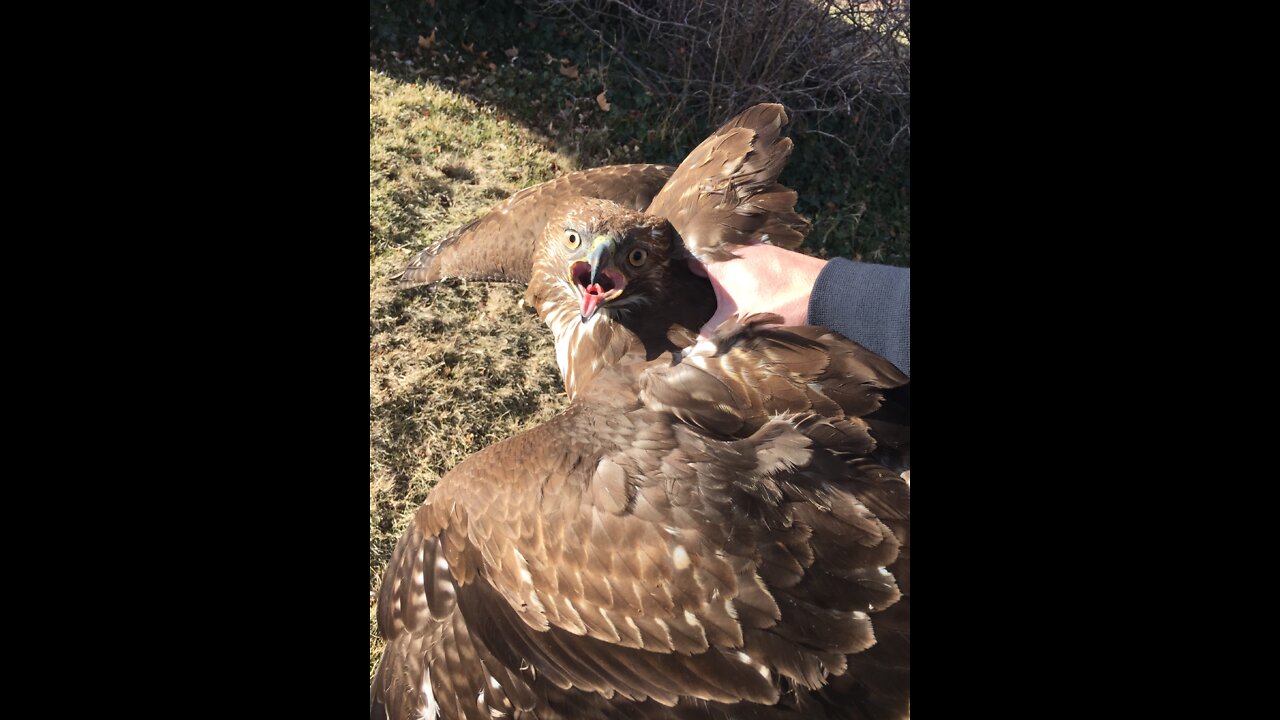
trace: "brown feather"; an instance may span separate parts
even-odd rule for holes
[[[500,203],[483,216],[451,232],[444,238],[417,254],[401,272],[390,279],[399,281],[401,290],[432,283],[448,278],[528,283],[533,252],[549,219],[582,198],[601,198],[638,211],[647,206],[675,169],[670,166],[646,164],[601,167],[575,172],[522,190]]]
[[[776,316],[732,317],[706,343],[695,344],[697,331],[715,308],[709,285],[684,266],[685,246],[706,259],[742,242],[798,243],[807,224],[792,212],[796,194],[776,183],[792,144],[779,134],[787,119],[779,106],[756,106],[725,126],[692,152],[642,214],[635,203],[584,197],[582,188],[553,182],[514,197],[443,244],[403,276],[411,283],[455,273],[530,279],[526,298],[552,329],[571,407],[549,423],[471,456],[441,479],[397,546],[386,573],[377,618],[388,647],[371,686],[371,712],[406,718],[436,704],[444,718],[489,716],[741,718],[843,717],[884,720],[909,713],[909,485],[880,458],[909,458],[909,416],[893,394],[908,381],[888,362],[823,328],[782,328]],[[568,227],[587,238],[608,237],[611,268],[626,284],[585,322],[571,269],[589,249],[565,240]],[[638,264],[619,263],[633,248],[646,251]]]
[[[646,212],[669,219],[682,240],[686,254],[704,261],[733,258],[730,245],[766,242],[790,249],[797,248],[810,227],[809,222],[794,212],[795,192],[775,183],[791,153],[792,141],[779,133],[789,120],[780,104],[762,104],[751,108],[732,119],[691,151],[653,200]]]

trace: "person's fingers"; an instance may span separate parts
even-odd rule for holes
[[[727,319],[738,311],[738,305],[721,283],[713,274],[708,276],[715,294],[717,305],[716,311],[711,318],[703,327],[700,332],[700,341],[706,338]]]
[[[734,313],[723,309],[719,309],[703,327],[700,332],[698,339],[699,342],[707,340],[719,326]]]

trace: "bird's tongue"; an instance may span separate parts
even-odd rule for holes
[[[582,303],[581,316],[584,318],[590,318],[606,292],[598,282],[585,287],[582,296]]]

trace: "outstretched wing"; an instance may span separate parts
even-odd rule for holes
[[[678,232],[690,254],[703,262],[732,258],[732,245],[766,242],[789,249],[797,248],[811,224],[795,212],[796,192],[776,182],[792,151],[792,141],[780,135],[789,118],[779,104],[761,104],[748,109],[731,120],[695,148],[678,167],[645,212],[667,218]]]
[[[886,567],[903,595],[894,605],[872,615],[877,643],[867,651],[847,656],[848,672],[833,679],[820,696],[828,698],[857,698],[858,717],[901,717],[909,715],[910,655],[910,486],[899,470],[909,466],[910,426],[908,379],[888,361],[835,333],[820,327],[780,327],[776,315],[756,315],[743,318],[731,317],[705,342],[688,348],[672,364],[655,367],[642,380],[641,400],[649,407],[667,412],[710,434],[731,437],[763,432],[780,417],[791,416],[812,447],[833,450],[849,460],[844,471],[826,471],[829,478],[841,478],[840,491],[849,492],[895,534],[899,545],[896,559]]]
[[[899,600],[900,590],[888,569],[899,558],[900,537],[879,515],[895,522],[908,514],[901,478],[872,464],[852,462],[865,448],[864,438],[810,412],[774,415],[753,431],[717,437],[662,407],[588,391],[567,413],[541,427],[487,449],[462,463],[436,487],[402,544],[388,568],[378,618],[389,648],[378,677],[398,678],[410,695],[405,705],[422,708],[426,701],[412,695],[429,673],[436,703],[472,718],[503,709],[493,697],[520,707],[558,696],[574,708],[613,699],[652,707],[699,708],[698,717],[750,716],[720,704],[759,703],[806,717],[823,717],[824,684],[845,672],[850,654],[866,651],[881,634],[876,619]],[[413,641],[458,614],[465,618],[465,643]],[[893,702],[882,712],[859,712],[833,697],[847,717],[900,717]],[[416,661],[399,650],[403,643],[424,655]],[[876,693],[863,684],[853,692],[862,698]]]
[[[602,167],[576,172],[521,190],[497,205],[485,215],[451,232],[443,239],[419,253],[394,279],[402,290],[448,278],[525,282],[529,280],[534,250],[547,222],[573,200],[584,196],[605,199],[635,210],[646,207],[675,169],[669,165],[633,164]]]
[[[436,717],[439,711],[447,718],[490,718],[487,707],[528,711],[538,705],[531,688],[534,676],[496,658],[484,643],[473,636],[457,603],[458,585],[441,543],[446,529],[437,526],[443,516],[424,505],[399,541],[387,569],[378,605],[378,627],[387,644],[370,689],[370,720]]]

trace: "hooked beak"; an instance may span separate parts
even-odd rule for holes
[[[598,236],[586,261],[577,261],[570,266],[570,279],[579,292],[582,302],[580,313],[581,319],[584,323],[593,316],[599,306],[621,296],[627,281],[620,271],[612,266],[612,257],[617,242],[609,236]]]

